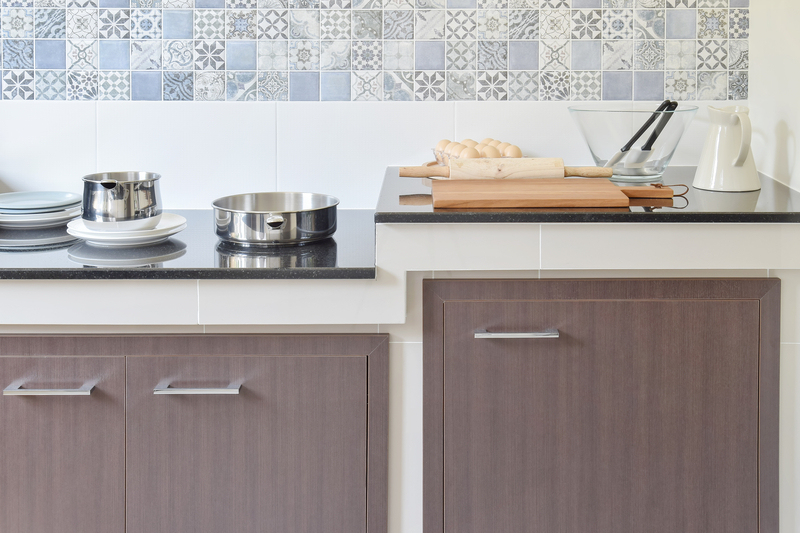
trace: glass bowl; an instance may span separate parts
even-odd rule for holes
[[[585,141],[597,166],[605,166],[613,158],[618,160],[612,167],[614,176],[610,179],[617,181],[640,182],[659,180],[669,164],[686,129],[693,119],[699,108],[682,104],[674,111],[655,111],[657,104],[632,104],[628,106],[595,104],[571,106],[569,110]],[[620,160],[619,152],[655,113],[656,118],[650,126],[624,155]],[[671,114],[662,131],[657,137],[650,151],[643,151],[642,147],[647,143],[658,124],[667,119],[666,114]]]

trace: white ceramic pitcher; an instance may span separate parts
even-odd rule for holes
[[[694,188],[716,191],[752,191],[761,189],[760,180],[751,149],[752,130],[747,107],[733,106],[718,108],[708,106],[711,124],[696,172],[693,184]]]

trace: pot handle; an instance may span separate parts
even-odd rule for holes
[[[734,167],[742,167],[750,152],[752,129],[751,122],[747,113],[737,112],[735,114],[738,118],[741,125],[741,142],[738,156],[734,163]]]
[[[270,215],[266,220],[267,225],[274,229],[279,229],[285,224],[285,220],[283,216],[279,215]]]

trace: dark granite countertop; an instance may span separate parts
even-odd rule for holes
[[[78,239],[36,249],[0,248],[0,279],[374,279],[376,274],[374,216],[373,210],[337,210],[337,229],[332,238],[301,246],[281,246],[250,252],[221,245],[214,232],[213,211],[209,210],[166,210],[187,218],[187,228],[161,244],[132,248],[108,248],[91,246]],[[25,239],[30,242],[46,236],[55,240],[69,237],[64,227],[38,230],[13,230],[0,228],[0,245],[9,240]]]
[[[418,178],[402,178],[398,176],[398,167],[389,167],[386,172],[375,215],[375,223],[509,223],[513,222],[550,223],[680,222],[687,223],[800,223],[800,193],[766,176],[761,176],[762,187],[760,191],[744,193],[702,191],[691,187],[695,171],[694,167],[669,167],[661,182],[666,185],[685,184],[690,188],[685,197],[675,197],[672,207],[657,207],[639,206],[627,208],[555,208],[484,210],[433,209],[430,203],[430,186],[425,184],[426,180]],[[675,192],[680,193],[684,189],[675,187]]]

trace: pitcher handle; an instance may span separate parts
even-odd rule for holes
[[[744,164],[749,154],[751,145],[752,127],[748,114],[740,112],[736,112],[735,114],[738,118],[742,127],[741,143],[739,153],[737,158],[734,162],[734,167],[742,167]]]

